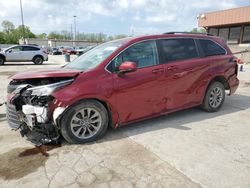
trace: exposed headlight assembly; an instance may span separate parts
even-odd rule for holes
[[[40,86],[35,87],[27,89],[27,91],[31,93],[31,95],[42,96],[47,96],[53,93],[54,91],[59,89],[67,85],[71,84],[74,80],[75,79],[71,79],[69,80],[61,81],[56,83]]]

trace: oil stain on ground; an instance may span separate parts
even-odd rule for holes
[[[14,179],[18,179],[36,171],[39,167],[44,166],[46,161],[48,160],[48,156],[44,155],[44,153],[42,153],[40,148],[16,148],[2,154],[0,154],[0,178],[7,180]],[[52,149],[53,147],[52,148],[48,148],[48,150],[47,151]]]

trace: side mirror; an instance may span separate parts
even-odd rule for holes
[[[123,62],[119,67],[119,73],[123,73],[134,72],[137,70],[137,66],[135,62],[127,61],[125,62]]]

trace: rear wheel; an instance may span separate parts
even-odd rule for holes
[[[213,82],[208,88],[204,99],[203,102],[202,107],[205,111],[210,112],[215,112],[219,110],[223,104],[225,99],[225,89],[224,85],[220,82]]]
[[[90,101],[85,101],[71,108],[63,117],[61,123],[61,133],[64,138],[70,143],[80,144],[94,141],[102,137],[105,133],[107,129],[108,125],[108,113],[106,109],[100,102],[92,100],[88,100]]]
[[[5,61],[6,60],[2,57],[0,57],[0,65],[4,65]]]
[[[34,64],[39,65],[43,64],[43,58],[40,56],[35,56],[33,59]]]

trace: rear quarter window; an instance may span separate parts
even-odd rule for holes
[[[39,51],[40,49],[36,47],[28,46],[23,46],[23,51]]]
[[[204,56],[208,56],[225,55],[227,53],[225,49],[215,42],[211,40],[203,39],[199,39],[199,42],[202,50],[204,54]]]

